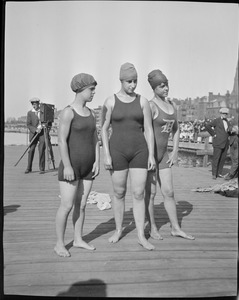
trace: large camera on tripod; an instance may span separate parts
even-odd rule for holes
[[[40,119],[41,123],[42,123],[52,124],[54,122],[54,118],[55,106],[51,104],[41,103],[40,104]]]
[[[54,120],[55,106],[51,104],[41,103],[40,104],[40,121],[43,126],[44,135],[45,139],[47,155],[48,169],[50,168],[49,165],[50,161],[52,161],[54,169],[55,169],[54,156],[52,147],[51,142],[50,133],[49,133],[53,123],[54,123]]]

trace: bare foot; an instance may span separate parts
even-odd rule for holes
[[[73,245],[73,246],[79,248],[83,248],[89,250],[95,250],[96,248],[92,245],[89,244],[82,240],[81,241],[75,242],[74,240]]]
[[[188,235],[184,232],[180,230],[181,231],[171,231],[171,235],[175,237],[180,237],[185,239],[194,240],[195,240],[195,237],[191,236],[193,235]]]
[[[163,237],[162,237],[157,229],[151,229],[149,233],[150,233],[150,237],[157,240],[163,240]]]
[[[119,241],[122,235],[122,230],[116,230],[114,233],[108,240],[110,243],[115,243]]]
[[[62,257],[69,257],[71,256],[69,252],[64,246],[60,246],[56,245],[54,248],[55,253],[59,256]]]
[[[154,250],[155,248],[152,244],[148,242],[146,238],[140,238],[138,241],[139,244],[143,247],[148,250]]]

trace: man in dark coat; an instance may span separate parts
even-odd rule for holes
[[[229,109],[225,107],[224,107],[220,109],[220,117],[217,118],[206,124],[206,129],[213,138],[213,143],[212,141],[213,148],[212,171],[212,178],[215,179],[218,177],[223,177],[222,173],[224,164],[226,159],[227,153],[229,146],[229,125],[230,125],[227,119],[229,111]]]
[[[29,137],[30,143],[34,137],[35,138],[31,145],[28,152],[28,163],[27,168],[25,172],[26,174],[31,172],[32,170],[32,165],[36,146],[39,141],[38,149],[39,151],[39,166],[40,174],[43,174],[45,170],[45,149],[46,149],[44,133],[40,119],[40,99],[36,98],[32,98],[30,101],[33,107],[33,109],[27,112],[27,126],[30,132]],[[37,136],[35,139],[36,134]]]
[[[233,119],[231,123],[230,134],[230,142],[229,140],[230,148],[231,166],[230,170],[226,177],[225,176],[225,180],[230,180],[238,176],[238,115],[237,117]]]

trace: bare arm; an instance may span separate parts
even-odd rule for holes
[[[156,103],[155,105],[154,101],[151,101],[149,102],[151,111],[152,120],[156,119],[158,115],[158,110],[157,112]]]
[[[154,150],[154,135],[152,125],[152,114],[151,109],[149,103],[147,99],[143,97],[140,98],[140,99],[143,112],[144,116],[144,126],[145,136],[148,147],[149,152],[148,169],[151,170],[155,167]]]
[[[178,151],[179,145],[180,129],[179,124],[177,124],[177,129],[175,132],[174,130],[172,134],[173,140],[173,151]]]
[[[69,108],[65,108],[62,112],[60,117],[60,121],[58,133],[58,143],[61,159],[63,163],[64,167],[63,175],[65,179],[70,181],[75,179],[74,176],[74,172],[72,168],[69,156],[68,150],[67,139],[69,134],[72,118],[73,120],[73,113],[71,109]]]
[[[104,155],[104,164],[106,169],[112,169],[112,162],[110,154],[109,145],[108,131],[110,126],[111,120],[112,110],[114,105],[114,101],[113,97],[108,97],[110,98],[107,98],[103,106],[102,111],[102,126],[101,130],[103,147]]]
[[[180,131],[180,127],[177,120],[176,121],[177,126],[173,127],[172,133],[173,143],[173,149],[171,153],[169,155],[169,160],[166,162],[168,162],[170,167],[174,164],[177,164],[178,162],[178,153],[179,145]],[[177,109],[176,107],[173,103],[173,105],[176,111]]]
[[[92,172],[95,174],[91,177],[94,178],[99,174],[100,168],[100,146],[97,132],[97,128],[95,131],[94,139],[95,149],[95,163],[94,161]],[[93,111],[92,113],[95,118],[95,115]]]

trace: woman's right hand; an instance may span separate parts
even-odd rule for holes
[[[106,170],[110,170],[113,169],[112,164],[112,160],[110,155],[105,155],[104,160],[104,166]]]
[[[64,167],[63,176],[64,174],[64,179],[68,181],[74,181],[75,179],[74,171],[72,167],[70,166],[66,167]]]

